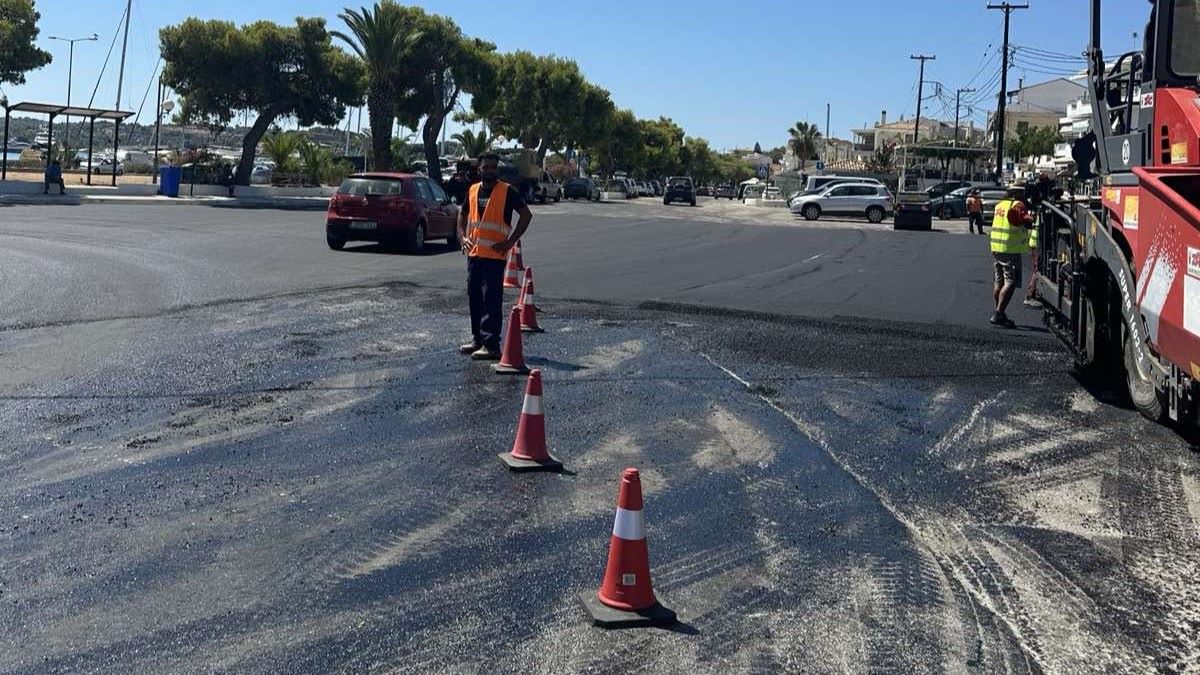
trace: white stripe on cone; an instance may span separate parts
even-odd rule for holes
[[[625,540],[635,541],[645,539],[643,513],[641,510],[633,511],[618,507],[613,529],[613,535]]]
[[[524,399],[522,410],[522,414],[531,415],[543,415],[542,397],[540,396],[527,395]]]

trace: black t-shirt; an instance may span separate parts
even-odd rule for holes
[[[504,210],[504,223],[510,226],[512,225],[512,213],[526,205],[518,190],[511,185],[507,185],[508,192]],[[477,203],[478,212],[481,218],[485,212],[492,190],[498,183],[490,187],[480,182]]]

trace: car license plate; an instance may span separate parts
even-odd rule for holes
[[[371,230],[376,229],[377,224],[373,221],[351,221],[349,224],[349,229],[356,230]]]

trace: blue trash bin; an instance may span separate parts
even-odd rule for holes
[[[172,197],[178,197],[182,178],[182,168],[175,166],[165,166],[160,168],[160,193],[165,196]]]

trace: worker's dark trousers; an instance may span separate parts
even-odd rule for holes
[[[506,265],[506,260],[473,257],[469,257],[467,281],[472,335],[475,342],[492,349],[500,349],[503,323],[503,277]]]

